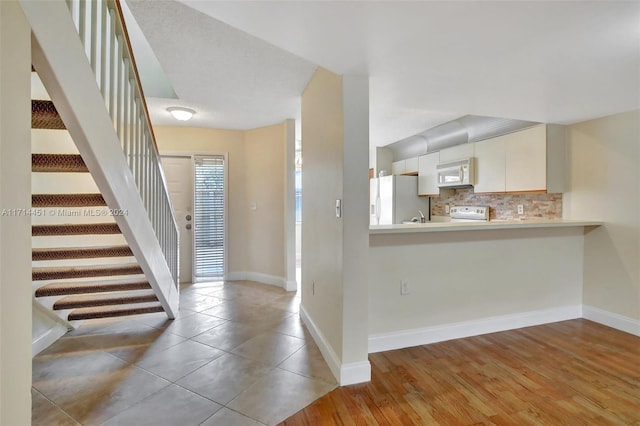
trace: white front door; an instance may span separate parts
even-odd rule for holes
[[[171,198],[180,234],[180,282],[193,282],[193,259],[192,255],[193,245],[193,163],[191,156],[162,156],[161,159]]]

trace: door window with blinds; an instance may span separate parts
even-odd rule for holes
[[[225,189],[226,185],[225,176],[225,156],[194,156],[194,171],[195,175],[194,196],[194,274],[196,278],[223,278],[225,271]]]

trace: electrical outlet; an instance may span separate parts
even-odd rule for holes
[[[406,295],[410,294],[410,289],[409,284],[407,280],[401,280],[400,283],[400,294],[402,295]]]
[[[517,213],[520,215],[524,214],[524,206],[522,205],[517,205]]]
[[[450,212],[450,206],[449,204],[445,204],[445,214],[449,214]]]

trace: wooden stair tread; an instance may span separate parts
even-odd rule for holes
[[[31,125],[32,129],[50,129],[63,130],[67,128],[58,113],[52,101],[48,100],[32,100],[32,116]]]
[[[36,208],[43,207],[93,207],[106,206],[106,203],[103,197],[100,193],[82,193],[78,194],[32,194],[32,207]]]
[[[54,310],[74,309],[79,308],[119,305],[158,302],[158,300],[154,292],[150,290],[108,293],[104,294],[74,295],[64,297],[56,301],[53,306]]]
[[[118,234],[122,233],[116,223],[95,223],[93,224],[68,224],[46,225],[32,225],[32,236],[51,236],[74,235],[95,235]]]
[[[78,173],[84,173],[88,172],[88,169],[82,158],[79,154],[57,154],[35,153],[32,156],[32,172],[55,172]]]
[[[132,275],[143,274],[141,267],[137,264],[124,264],[122,265],[92,265],[64,267],[42,267],[32,268],[32,280],[37,281],[63,279],[121,275]]]
[[[41,248],[32,250],[32,261],[38,261],[49,260],[72,259],[100,258],[105,257],[128,257],[133,255],[129,246],[125,245],[121,245],[117,246],[107,246],[85,247],[75,247]]]
[[[65,295],[124,291],[130,291],[152,289],[147,280],[97,280],[99,281],[79,282],[58,282],[49,284],[41,287],[36,290],[35,295],[37,297],[60,296]]]
[[[158,312],[164,312],[164,310],[160,303],[143,303],[139,304],[113,307],[113,306],[82,308],[76,309],[70,312],[68,316],[68,321],[114,317],[125,316]]]

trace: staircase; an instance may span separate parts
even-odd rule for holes
[[[164,311],[162,306],[125,240],[112,214],[127,214],[126,211],[110,210],[92,178],[89,171],[51,101],[47,99],[32,100],[32,281],[36,300],[63,320],[69,328],[74,328],[75,321],[109,317],[116,317]],[[43,97],[44,88],[33,91]],[[31,80],[38,86],[38,79],[35,74]]]
[[[74,321],[164,311],[168,318],[175,318],[179,308],[179,233],[159,157],[158,149],[120,6],[119,0],[76,0],[41,2],[17,0],[31,28],[32,94],[32,237],[32,281],[34,300],[34,322],[41,333],[33,345],[40,350],[52,343],[62,330],[75,326]],[[57,323],[50,328],[47,319]]]

